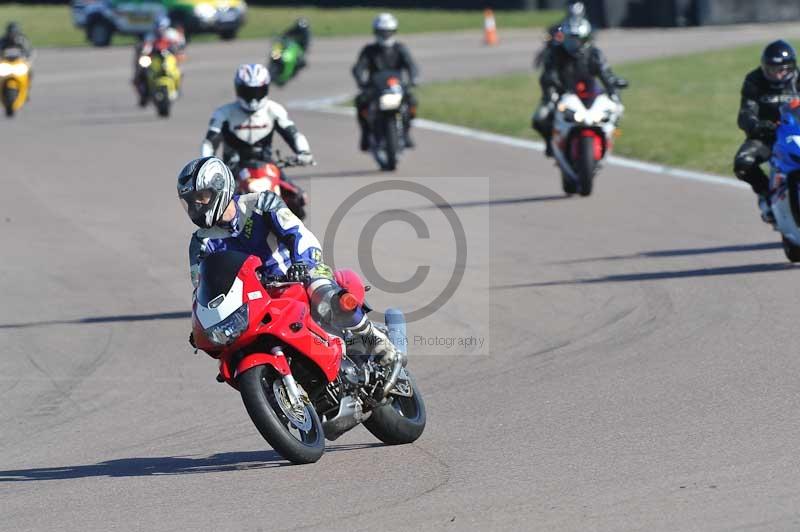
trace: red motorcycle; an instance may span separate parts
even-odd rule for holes
[[[302,166],[296,158],[282,159],[272,162],[253,160],[238,163],[237,182],[238,193],[243,194],[258,192],[263,192],[269,190],[281,196],[291,211],[301,220],[305,219],[306,215],[305,207],[308,200],[307,195],[303,189],[288,180],[282,170],[287,167]]]
[[[308,298],[304,285],[264,275],[260,258],[234,251],[223,251],[209,256],[201,264],[199,282],[193,306],[193,344],[219,360],[219,381],[227,383],[240,392],[247,412],[261,434],[276,451],[293,463],[316,462],[324,452],[325,439],[334,440],[360,423],[387,445],[412,443],[422,434],[426,421],[425,405],[411,373],[406,369],[405,340],[405,323],[401,312],[389,309],[386,313],[386,326],[373,324],[386,332],[401,353],[388,367],[382,366],[342,332],[327,330],[312,319]],[[349,270],[341,270],[335,275],[343,290],[330,302],[350,312],[359,306],[369,311],[363,299],[366,289],[358,275]]]

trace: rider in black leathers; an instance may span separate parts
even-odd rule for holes
[[[544,137],[547,157],[552,155],[550,140],[552,132],[555,104],[563,93],[573,90],[578,82],[585,81],[589,85],[593,84],[595,78],[599,78],[610,98],[619,102],[618,89],[627,87],[627,82],[613,73],[601,51],[591,43],[592,26],[585,18],[568,20],[562,27],[564,41],[560,46],[554,47],[548,55],[539,81],[542,91],[542,101],[532,117],[532,126]]]
[[[5,52],[6,49],[13,48],[18,48],[21,50],[23,57],[30,58],[32,51],[32,47],[30,42],[22,32],[19,26],[16,22],[11,22],[7,25],[5,33],[0,39],[0,52]]]
[[[548,28],[543,47],[535,54],[533,65],[535,70],[542,67],[548,60],[554,49],[558,47],[563,43],[564,37],[563,28],[567,26],[570,22],[582,19],[585,19],[585,7],[582,1],[570,1],[567,7],[566,17]]]
[[[769,181],[767,176],[759,166],[769,160],[775,138],[775,131],[780,118],[780,106],[797,97],[800,86],[800,76],[797,69],[795,51],[787,42],[780,40],[768,45],[763,52],[760,66],[747,74],[741,90],[741,102],[738,117],[738,125],[748,137],[738,150],[734,160],[734,173],[741,180],[749,183],[757,195],[762,218],[766,223],[774,223],[774,217],[768,202]]]
[[[373,75],[379,72],[387,70],[393,70],[403,72],[408,76],[406,87],[415,85],[419,71],[407,47],[394,39],[398,24],[396,18],[389,13],[382,13],[373,20],[373,30],[376,37],[376,41],[364,47],[359,54],[356,64],[352,67],[352,73],[361,91],[356,98],[357,117],[359,126],[361,130],[360,148],[363,152],[369,149],[369,127],[366,115],[368,106],[373,96],[370,89],[370,83]],[[411,149],[414,145],[409,133],[411,120],[416,116],[417,101],[414,95],[406,88],[405,96],[409,109],[409,115],[404,125],[405,137],[405,145]]]

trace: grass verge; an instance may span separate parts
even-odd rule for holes
[[[614,147],[617,154],[668,165],[695,169],[725,175],[731,175],[733,157],[743,139],[743,134],[736,125],[741,84],[746,73],[757,66],[761,51],[761,46],[748,46],[733,49],[619,65],[615,70],[630,81],[631,87],[622,94],[626,110],[621,126],[622,134]],[[538,139],[538,135],[530,129],[530,116],[540,97],[538,78],[535,74],[519,74],[485,79],[429,84],[419,90],[421,116],[430,119],[518,137]]]
[[[245,39],[270,38],[280,33],[298,17],[305,16],[310,20],[314,36],[321,37],[330,36],[369,35],[372,19],[381,10],[364,8],[279,8],[251,6],[248,10],[248,20],[239,35]],[[4,27],[6,22],[14,20],[19,22],[35,47],[66,47],[87,45],[83,32],[73,26],[69,6],[9,4],[0,6],[0,22]],[[407,9],[391,10],[400,19],[400,31],[404,34],[427,32],[482,29],[483,15],[481,11]],[[543,27],[556,21],[561,13],[557,11],[509,11],[496,13],[498,28],[516,28]],[[132,38],[115,35],[113,44],[129,44],[133,42]],[[214,36],[198,36],[197,41],[216,40]]]

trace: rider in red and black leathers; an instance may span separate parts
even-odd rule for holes
[[[553,47],[545,59],[544,68],[539,80],[542,91],[542,101],[532,117],[532,125],[544,138],[548,156],[552,155],[549,141],[552,133],[555,104],[563,93],[574,90],[578,82],[584,82],[589,86],[593,85],[595,78],[599,78],[610,98],[619,102],[618,88],[627,86],[627,82],[615,76],[601,51],[591,43],[591,26],[585,18],[574,18],[563,24],[564,42],[559,46]]]
[[[779,40],[768,45],[763,52],[761,66],[747,74],[741,90],[741,102],[738,117],[738,125],[748,137],[738,150],[734,160],[734,173],[741,180],[750,184],[753,190],[759,197],[759,206],[765,222],[771,223],[775,221],[768,203],[769,182],[768,177],[759,166],[769,160],[775,138],[775,131],[780,118],[780,106],[797,97],[800,84],[794,49],[786,41]]]
[[[397,30],[397,20],[390,14],[384,13],[377,16],[373,22],[373,28],[376,38],[375,42],[365,46],[361,51],[355,64],[352,69],[352,73],[361,91],[356,98],[357,117],[361,132],[360,149],[365,152],[369,147],[368,137],[369,127],[366,114],[369,103],[373,97],[370,84],[373,76],[379,72],[389,70],[398,71],[407,75],[405,97],[409,107],[409,116],[404,128],[405,134],[405,145],[413,148],[413,143],[409,133],[411,119],[415,118],[416,112],[417,100],[407,87],[416,85],[419,70],[406,46],[395,40],[394,36]]]

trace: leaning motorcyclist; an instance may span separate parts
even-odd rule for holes
[[[352,74],[360,90],[355,102],[357,110],[357,118],[361,133],[359,146],[362,151],[367,151],[369,147],[369,127],[367,117],[368,106],[375,96],[371,87],[372,78],[377,73],[388,70],[398,71],[407,76],[406,84],[408,88],[415,86],[419,71],[407,47],[394,38],[399,25],[397,19],[389,13],[381,13],[373,21],[373,32],[375,36],[375,42],[367,45],[361,50],[355,64],[352,68]],[[416,115],[417,100],[410,90],[406,89],[405,96],[409,111],[404,127],[405,145],[412,148],[414,144],[410,136],[410,122]]]
[[[311,35],[310,24],[307,18],[301,17],[294,22],[294,24],[285,31],[282,38],[295,41],[307,52],[310,46]]]
[[[586,18],[586,11],[583,2],[577,1],[569,1],[565,18],[548,28],[545,38],[544,47],[535,55],[533,64],[534,69],[538,69],[545,64],[555,48],[559,47],[563,43],[564,37],[563,28],[573,21]]]
[[[759,166],[769,160],[775,140],[781,105],[797,97],[800,86],[795,49],[785,41],[779,40],[769,44],[763,51],[760,66],[747,74],[741,89],[741,102],[738,117],[738,125],[745,133],[747,138],[738,150],[734,160],[734,172],[737,178],[750,184],[753,190],[758,196],[758,203],[762,219],[767,223],[774,223],[775,219],[769,203],[769,178]]]
[[[628,83],[614,74],[601,51],[591,43],[592,28],[590,23],[584,18],[569,19],[563,27],[564,39],[562,45],[554,48],[548,57],[539,80],[542,92],[542,99],[532,118],[532,126],[544,137],[547,157],[552,156],[552,148],[550,144],[556,102],[565,92],[574,90],[580,81],[593,87],[595,78],[599,78],[610,98],[619,103],[618,89],[626,87]]]
[[[392,363],[399,354],[384,332],[374,327],[361,307],[351,310],[342,309],[338,301],[344,290],[337,282],[335,273],[323,262],[320,242],[289,209],[279,196],[270,191],[235,196],[236,185],[232,173],[222,160],[212,156],[192,160],[178,173],[177,190],[182,204],[192,222],[200,228],[192,234],[189,247],[189,257],[191,277],[194,287],[198,286],[200,264],[205,257],[216,252],[233,250],[257,256],[264,262],[264,273],[269,276],[284,277],[291,282],[302,282],[306,287],[313,317],[319,322],[339,330],[351,332],[355,341],[361,341],[367,355],[380,355],[380,363],[387,365]]]
[[[238,164],[250,161],[272,161],[272,140],[276,131],[297,155],[298,162],[302,165],[310,165],[314,162],[309,143],[306,137],[299,131],[283,106],[268,97],[271,79],[267,68],[260,64],[241,64],[237,70],[234,80],[234,84],[237,100],[217,108],[212,114],[206,135],[201,145],[201,155],[205,157],[214,155],[222,144],[223,160],[238,173]],[[287,201],[304,203],[302,197],[285,198]],[[293,184],[287,176],[282,175],[283,179]]]

